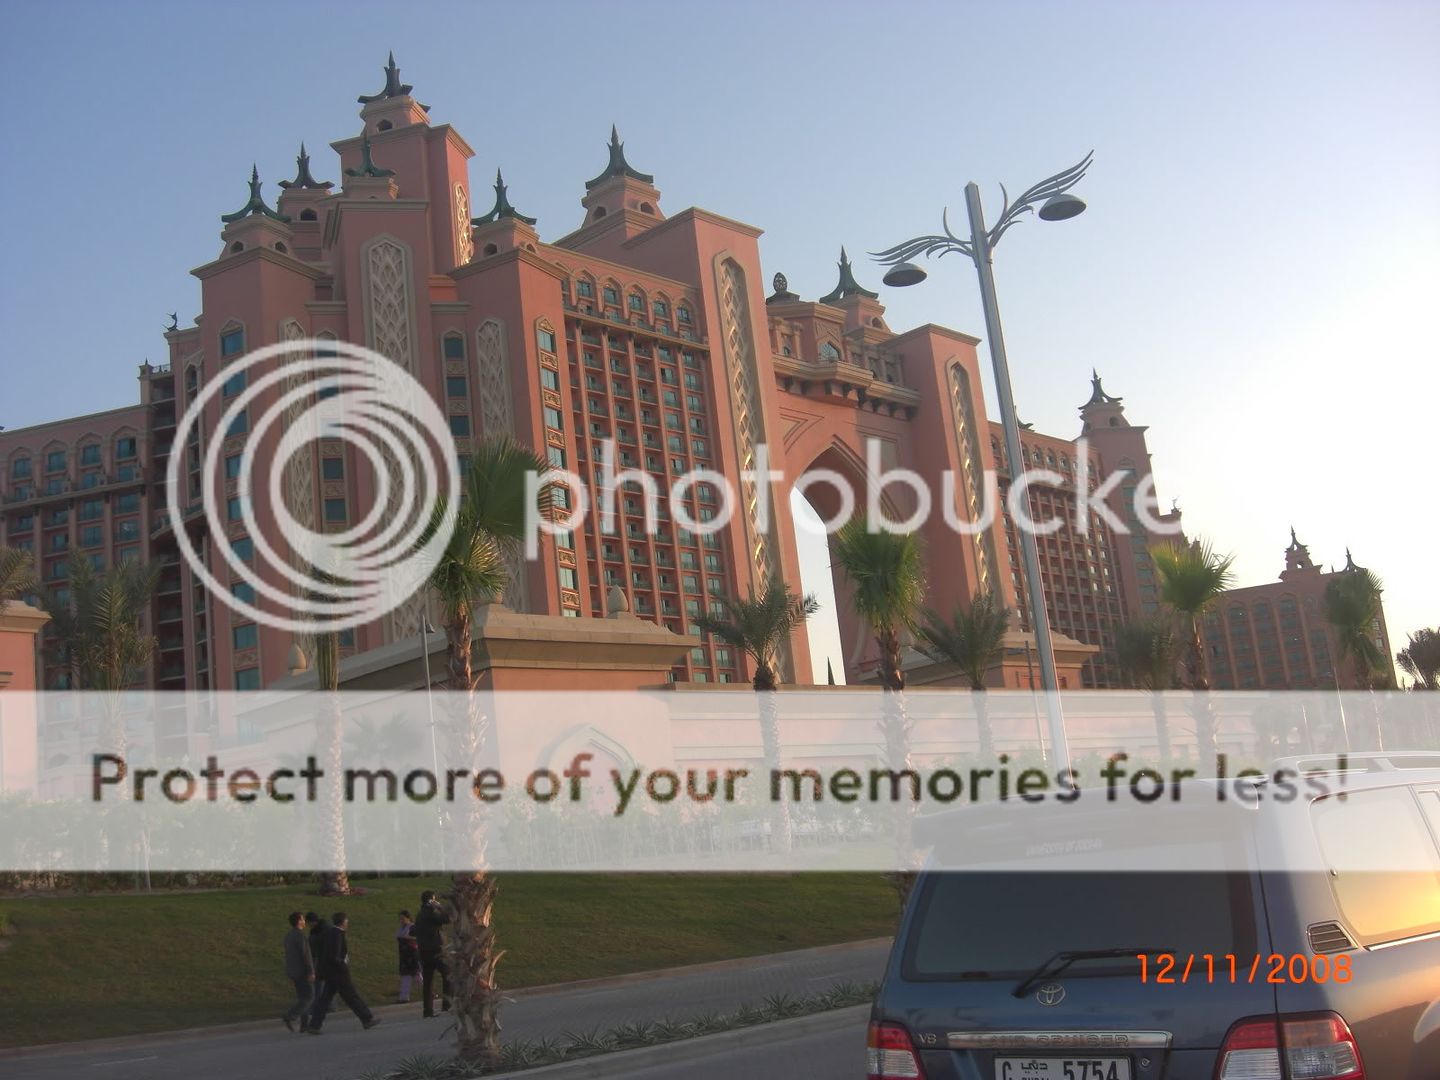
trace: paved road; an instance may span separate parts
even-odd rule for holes
[[[378,1009],[385,1023],[366,1033],[348,1011],[331,1015],[320,1038],[288,1034],[278,1022],[270,1029],[127,1041],[14,1057],[0,1050],[0,1076],[8,1080],[253,1080],[256,1076],[272,1080],[350,1080],[414,1054],[446,1055],[454,1044],[445,1019],[421,1020],[418,1005]],[[643,1020],[729,1010],[780,991],[796,995],[820,990],[836,982],[877,979],[881,974],[889,945],[875,944],[852,948],[818,949],[777,955],[740,966],[704,967],[663,976],[518,996],[506,1004],[501,1017],[507,1038],[531,1038]],[[863,1064],[863,1028],[856,1048],[846,1044],[845,1053],[828,1046],[838,1069],[840,1060]],[[797,1072],[746,1072],[747,1080],[761,1080],[765,1076],[831,1076],[807,1066]],[[796,1039],[801,1058],[813,1048]],[[686,1076],[710,1074],[690,1071],[703,1063],[686,1065]],[[855,1064],[834,1076],[854,1075]]]
[[[673,1080],[678,1075],[687,1080],[734,1080],[737,1076],[750,1080],[857,1080],[865,1075],[866,1022],[862,1016],[840,1031],[824,1031],[798,1035],[782,1041],[729,1048],[701,1060],[688,1060],[677,1066],[661,1062],[644,1067],[627,1069],[623,1074],[626,1080]],[[516,1074],[518,1080],[524,1080],[522,1074]]]

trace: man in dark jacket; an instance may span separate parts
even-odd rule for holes
[[[355,989],[350,972],[347,935],[348,917],[345,912],[334,912],[331,924],[323,933],[320,952],[315,957],[317,976],[324,983],[312,1009],[309,1024],[305,1030],[308,1034],[319,1035],[326,1015],[334,997],[339,996],[361,1021],[366,1031],[380,1023]]]
[[[449,915],[443,910],[432,890],[422,891],[413,933],[418,945],[422,979],[423,1005],[423,1017],[434,1017],[434,977],[437,972],[441,975],[443,1011],[450,1008],[448,985],[448,968],[443,957],[444,942],[441,927],[450,921]]]
[[[309,940],[305,927],[305,916],[297,911],[289,914],[290,928],[283,941],[286,976],[291,979],[296,996],[296,1000],[281,1018],[288,1030],[294,1031],[294,1021],[299,1018],[302,1032],[307,1028],[307,1011],[311,1003],[315,981],[315,972]]]

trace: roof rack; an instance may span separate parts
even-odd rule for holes
[[[1290,756],[1275,759],[1271,768],[1272,773],[1285,768],[1298,773],[1389,772],[1411,769],[1440,769],[1440,751],[1406,751],[1360,752]]]

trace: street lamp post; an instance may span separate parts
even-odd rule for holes
[[[874,255],[880,263],[890,266],[883,280],[888,286],[910,286],[924,280],[927,271],[909,260],[923,254],[940,256],[957,251],[969,256],[977,270],[1012,483],[1016,482],[1023,461],[1019,423],[1015,407],[993,276],[993,250],[1001,237],[1024,214],[1037,209],[1042,220],[1064,220],[1075,216],[1086,208],[1082,200],[1067,191],[1083,177],[1094,155],[1088,154],[1081,162],[1030,187],[1012,204],[1006,192],[1004,205],[994,228],[986,230],[978,185],[972,181],[964,188],[971,234],[968,241],[950,232],[947,215],[942,216],[944,233],[918,237]],[[1024,582],[1032,630],[1036,639],[1042,687],[1046,701],[1050,735],[1057,770],[1070,767],[1069,750],[1058,695],[1058,679],[1050,627],[1043,592],[1036,538],[1031,530],[1017,528],[1023,563]]]

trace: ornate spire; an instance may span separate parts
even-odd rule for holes
[[[1294,526],[1290,526],[1291,544],[1292,547],[1300,547]]]
[[[630,166],[626,160],[622,143],[619,139],[617,128],[613,124],[609,147],[609,162],[605,170],[593,179],[586,182],[587,191],[593,189],[612,177],[626,176],[647,184],[653,184],[654,176],[642,173]]]
[[[178,331],[178,313],[173,312],[169,314],[170,324],[164,328],[166,333]]]
[[[1367,569],[1355,563],[1350,550],[1347,545],[1346,552],[1346,561],[1345,565],[1342,569],[1343,572],[1352,572]]]
[[[348,169],[344,171],[348,177],[372,177],[381,178],[395,176],[395,171],[378,167],[373,161],[370,138],[367,131],[362,134],[362,160],[360,169]]]
[[[819,302],[828,303],[854,295],[859,295],[878,300],[878,293],[867,290],[860,286],[856,281],[845,249],[842,245],[840,254],[839,269],[839,280],[836,288],[826,295],[820,298]]]
[[[239,211],[221,216],[222,222],[228,224],[252,215],[261,215],[286,224],[291,218],[272,209],[266,205],[260,191],[261,182],[258,176],[258,169],[252,163],[252,176],[249,182],[250,194],[248,202]]]
[[[492,209],[484,215],[472,219],[472,224],[480,225],[499,221],[506,218],[512,218],[533,226],[537,219],[519,213],[510,203],[507,196],[507,187],[504,183],[501,171],[497,167],[496,180],[493,186],[496,193],[495,203]]]
[[[1092,395],[1082,408],[1102,404],[1118,404],[1123,401],[1122,397],[1112,396],[1106,393],[1103,389],[1102,383],[1097,371],[1092,368]]]
[[[310,160],[303,141],[300,146],[300,151],[297,157],[297,174],[295,179],[278,182],[281,188],[287,190],[327,190],[333,186],[333,182],[317,182],[313,177],[310,170]]]
[[[380,93],[372,95],[360,95],[357,100],[360,104],[367,104],[381,100],[410,95],[414,87],[409,84],[402,84],[400,80],[400,73],[392,51],[389,54],[387,65],[384,69],[386,78],[385,85]]]
[[[1280,576],[1284,581],[1289,573],[1299,571],[1315,570],[1307,546],[1299,542],[1294,526],[1290,528],[1291,542],[1285,553],[1285,573]]]

